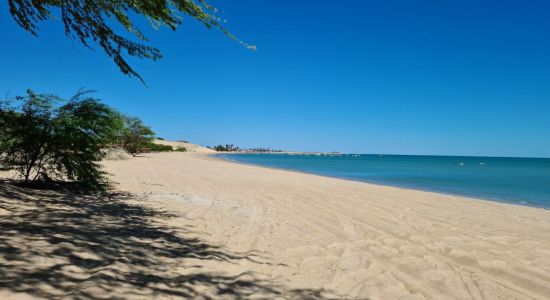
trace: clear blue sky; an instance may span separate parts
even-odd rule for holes
[[[27,89],[69,96],[80,87],[98,90],[98,96],[125,113],[141,117],[162,137],[169,139],[185,139],[201,144],[232,143],[244,147],[259,146],[298,150],[370,153],[431,154],[550,157],[550,1],[306,1],[284,0],[214,1],[228,20],[227,27],[241,39],[259,47],[257,52],[248,50],[215,31],[206,29],[190,19],[177,31],[149,29],[145,22],[139,22],[153,44],[162,50],[166,57],[157,63],[133,60],[133,64],[147,82],[148,87],[123,75],[100,50],[91,51],[64,37],[61,24],[52,22],[43,24],[39,38],[35,38],[15,25],[8,12],[6,1],[0,3],[0,23],[2,42],[0,48],[0,94],[19,95]]]

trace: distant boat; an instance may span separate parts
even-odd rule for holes
[[[465,165],[464,162],[461,162],[457,165],[460,166],[464,166]]]
[[[485,163],[483,162],[478,163],[481,165],[485,165]]]

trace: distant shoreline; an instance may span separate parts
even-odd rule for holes
[[[429,154],[396,154],[374,153],[352,153],[330,152],[305,152],[299,151],[261,152],[244,152],[226,151],[228,152],[221,151],[217,151],[210,154],[275,154],[298,155],[331,155],[340,156],[361,155],[384,156],[402,156],[425,157],[445,157],[468,158],[499,158],[522,159],[550,159],[550,157],[528,157],[506,156],[490,156],[468,155],[451,155]]]
[[[326,177],[357,182],[361,182],[371,184],[408,190],[428,192],[446,195],[464,197],[485,201],[521,206],[533,207],[539,209],[550,210],[550,204],[545,205],[531,202],[526,200],[514,201],[510,199],[480,195],[475,193],[459,192],[455,192],[418,186],[413,186],[396,183],[379,181],[367,178],[357,178],[334,175],[304,170],[300,170],[295,168],[277,166],[273,166],[257,163],[231,159],[227,159],[221,156],[226,154],[233,155],[244,155],[249,154],[258,155],[267,154],[274,155],[278,154],[282,155],[327,156],[352,156],[355,154],[343,154],[339,155],[333,154],[317,154],[292,152],[292,154],[286,153],[249,153],[229,152],[227,153],[221,152],[209,153],[208,156],[228,161],[235,163],[271,169],[287,171]],[[455,156],[434,156],[437,157],[466,158],[509,159],[504,157]],[[425,157],[431,157],[431,155],[388,155],[366,154],[359,154],[357,155],[378,156],[402,156]],[[532,159],[537,160],[546,158],[510,158],[513,159]]]

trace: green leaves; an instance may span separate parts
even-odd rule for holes
[[[119,137],[121,146],[127,151],[131,154],[135,154],[140,152],[145,147],[154,139],[155,133],[138,118],[134,117],[125,117],[124,122],[124,127],[121,132]]]
[[[38,180],[70,180],[79,182],[83,187],[92,190],[102,190],[107,182],[99,163],[102,158],[101,148],[112,141],[122,128],[122,119],[121,115],[96,99],[89,96],[90,92],[81,91],[68,101],[52,95],[38,94],[28,91],[26,96],[16,98],[17,105],[3,105],[0,111],[0,161],[4,169],[17,171],[26,183]]]
[[[143,82],[142,78],[128,63],[125,55],[145,59],[156,60],[162,57],[160,50],[139,42],[135,42],[114,31],[111,24],[114,20],[143,43],[148,40],[136,27],[128,14],[136,14],[145,17],[153,24],[163,25],[175,30],[181,24],[184,15],[190,16],[203,24],[208,28],[216,28],[220,30],[231,38],[236,40],[232,34],[220,25],[222,21],[216,14],[217,10],[205,0],[146,0],[140,1],[128,0],[8,0],[11,15],[20,27],[37,36],[38,23],[51,18],[55,14],[63,22],[66,36],[79,40],[85,47],[90,47],[90,42],[99,45],[107,55],[111,57],[122,73],[139,78]],[[239,42],[250,49],[255,49],[254,46]]]

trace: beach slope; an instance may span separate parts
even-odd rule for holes
[[[235,163],[212,157],[204,153],[154,153],[123,160],[104,161],[105,168],[116,183],[114,193],[91,195],[59,191],[22,188],[7,181],[0,181],[0,299],[293,299],[314,300],[337,299],[548,299],[550,294],[550,211],[448,195],[389,187]]]
[[[550,212],[546,210],[434,193],[388,187],[234,163],[196,153],[167,153],[150,155],[126,161],[108,162],[106,166],[121,189],[147,197],[149,205],[183,213],[185,218],[171,219],[172,224],[186,224],[198,229],[208,241],[239,253],[260,253],[265,263],[248,262],[217,268],[215,264],[208,267],[220,272],[254,272],[292,289],[322,289],[354,298],[391,299],[402,297],[438,299],[543,299],[550,296]]]

